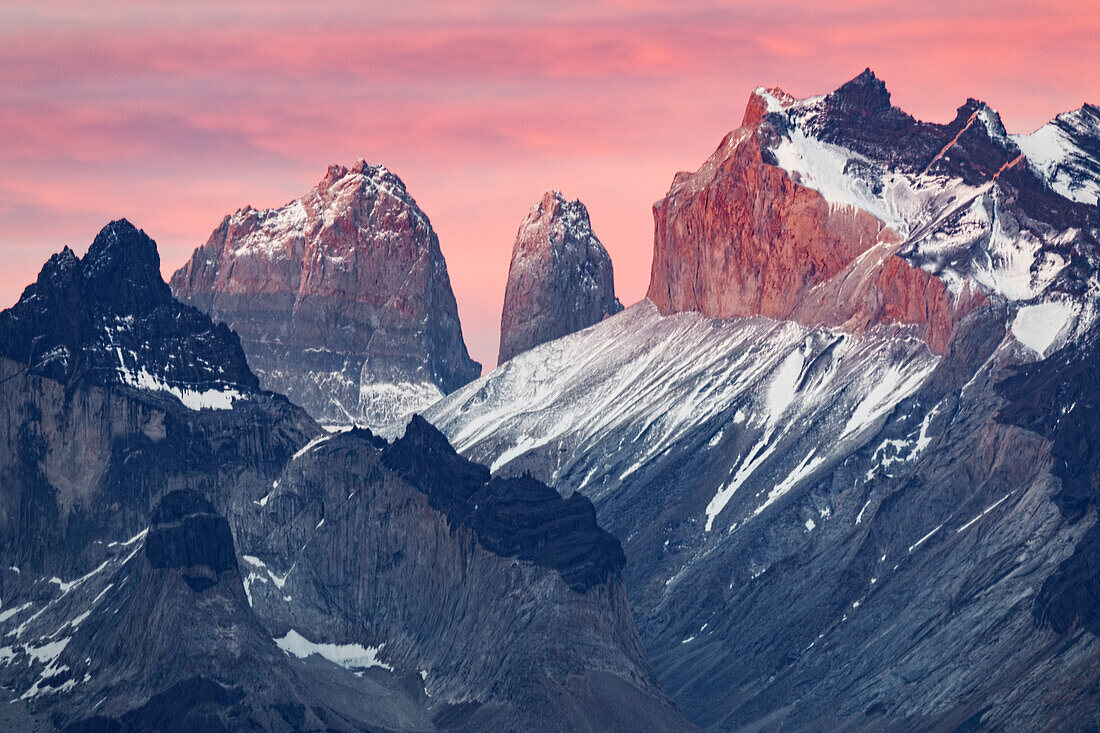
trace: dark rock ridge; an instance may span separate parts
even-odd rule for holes
[[[452,525],[467,524],[485,548],[503,557],[513,557],[556,570],[575,591],[584,592],[593,586],[603,584],[618,576],[625,562],[619,541],[597,526],[595,511],[590,501],[578,493],[565,500],[554,490],[528,476],[506,479],[491,478],[487,468],[459,456],[440,432],[419,416],[414,416],[403,437],[383,450],[382,464],[394,471],[404,480],[428,495],[430,505],[447,516]]]
[[[414,418],[402,438],[389,445],[364,430],[354,430],[314,443],[286,468],[258,514],[266,539],[253,548],[245,583],[255,610],[277,637],[287,634],[376,649],[379,660],[422,680],[433,719],[440,727],[473,730],[635,730],[678,730],[685,726],[648,669],[631,617],[620,573],[623,561],[619,543],[597,526],[591,504],[580,495],[566,500],[534,479],[490,480],[487,470],[456,455],[440,434],[420,418]]]
[[[398,177],[384,168],[360,161],[350,168],[333,165],[314,190],[280,208],[257,211],[248,207],[226,217],[186,265],[174,274],[170,283],[176,296],[225,322],[239,334],[250,364],[263,387],[286,395],[322,423],[386,427],[402,422],[409,414],[480,375],[480,366],[468,357],[446,266],[435,232]]]
[[[579,200],[566,201],[559,191],[548,191],[539,203],[533,206],[521,224],[514,244],[503,308],[498,363],[503,363],[519,353],[551,340],[576,332],[623,310],[614,293],[613,268],[609,255],[593,233],[587,210]]]
[[[0,355],[25,366],[29,372],[65,382],[79,378],[91,384],[133,384],[145,378],[165,386],[204,391],[228,387],[241,391],[257,391],[257,378],[250,372],[237,336],[224,325],[214,324],[208,316],[175,300],[160,274],[160,260],[153,240],[124,219],[110,223],[98,234],[82,260],[68,248],[48,259],[34,284],[27,287],[16,305],[0,314]]]
[[[148,354],[148,362],[125,362],[130,370],[155,376],[132,383],[85,366],[103,353],[101,329],[82,326],[60,340],[81,358],[48,375],[4,356],[0,361],[0,729],[91,730],[232,730],[635,729],[638,714],[652,731],[688,727],[657,683],[642,650],[620,575],[623,559],[619,543],[597,526],[591,504],[581,496],[566,500],[535,480],[490,480],[485,469],[457,457],[439,434],[419,419],[392,446],[364,430],[329,435],[286,398],[258,390],[248,370],[230,387],[236,398],[213,406],[189,405],[190,394],[165,375],[232,374],[241,350],[198,350],[199,364],[176,363],[198,326],[159,340],[141,330],[165,312],[212,328],[209,319],[187,306],[142,294],[167,292],[154,265],[119,279],[112,297],[70,297],[67,311],[44,288],[32,289],[3,319],[30,345],[66,332],[67,324],[127,323],[135,354]],[[69,268],[81,275],[89,262],[120,262],[130,239],[109,237]]]
[[[173,491],[162,498],[152,516],[152,523],[145,542],[145,555],[152,567],[159,569],[181,569],[184,579],[193,591],[199,592],[216,583],[218,574],[237,568],[236,554],[228,522],[215,512],[213,505],[195,491]]]

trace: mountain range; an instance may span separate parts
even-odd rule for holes
[[[831,93],[799,100],[777,88],[753,90],[741,123],[696,171],[679,173],[654,209],[654,250],[647,298],[624,309],[615,294],[612,264],[583,205],[551,189],[529,211],[517,232],[504,299],[498,367],[484,375],[468,354],[438,237],[401,180],[382,165],[332,166],[314,190],[279,209],[232,213],[166,284],[155,242],[125,219],[107,224],[81,258],[68,248],[53,256],[0,323],[0,728],[24,730],[1085,730],[1100,722],[1100,528],[1095,456],[1100,252],[1100,113],[1088,104],[1025,136],[1008,134],[994,110],[971,98],[946,125],[919,121],[894,106],[885,85],[869,69]]]

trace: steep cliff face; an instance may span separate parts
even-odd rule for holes
[[[521,224],[514,244],[503,308],[498,363],[503,363],[522,351],[585,328],[621,311],[622,307],[615,295],[612,263],[608,254],[593,232],[587,210],[580,201],[566,201],[559,191],[548,191],[540,202],[533,206]]]
[[[730,134],[711,158],[694,174],[678,174],[668,195],[654,206],[656,228],[653,267],[648,297],[665,313],[695,310],[716,318],[759,314],[814,325],[840,326],[856,334],[881,326],[916,334],[942,355],[959,319],[992,298],[1023,304],[1062,302],[1067,294],[1084,292],[1097,247],[1087,208],[1056,193],[1034,171],[993,110],[970,99],[950,124],[921,123],[892,105],[884,84],[867,71],[829,95],[797,100],[779,90],[756,89],[750,100],[742,127]],[[1083,132],[1075,150],[1089,149]]]
[[[592,499],[602,524],[624,541],[626,583],[647,650],[659,678],[691,721],[710,729],[874,730],[1085,728],[1097,719],[1097,550],[1094,421],[1097,324],[1095,212],[1075,199],[1084,184],[1064,194],[1023,155],[988,107],[969,100],[949,125],[924,124],[891,106],[884,85],[867,72],[832,94],[800,101],[772,89],[755,92],[744,124],[696,174],[679,174],[667,199],[659,204],[651,299],[587,330],[534,348],[434,405],[426,414],[466,457],[488,464],[497,478],[530,474],[568,495],[577,490]],[[1092,139],[1066,151],[1055,167],[1078,161]]]
[[[598,527],[591,502],[579,495],[566,499],[531,478],[493,479],[485,468],[458,456],[439,432],[415,417],[402,438],[389,445],[358,429],[314,442],[289,464],[270,493],[261,500],[260,522],[267,537],[252,550],[245,584],[254,608],[276,637],[304,638],[315,644],[356,644],[370,650],[375,659],[423,685],[432,717],[440,727],[474,730],[678,730],[686,726],[651,674],[633,623],[621,576],[623,557],[618,541]]]
[[[58,582],[52,595],[41,594],[8,615],[19,622],[7,634],[6,657],[1,671],[6,687],[24,693],[8,703],[10,720],[47,730],[86,731],[302,730],[429,729],[432,725],[423,710],[423,698],[388,674],[335,676],[322,665],[285,653],[250,609],[242,583],[229,524],[203,496],[191,490],[171,491],[158,502],[147,530],[126,541],[110,543],[104,561],[71,583]]]
[[[384,168],[360,161],[352,167],[333,166],[313,191],[281,208],[259,211],[248,207],[227,217],[171,280],[174,294],[225,322],[239,334],[250,364],[264,388],[283,393],[322,423],[348,425],[358,423],[386,430],[398,430],[409,414],[480,375],[480,366],[468,357],[446,267],[436,235],[400,179]]]
[[[51,258],[17,304],[0,315],[0,472],[5,490],[0,495],[0,553],[7,564],[66,576],[94,567],[101,543],[128,538],[147,527],[152,506],[168,490],[188,482],[205,492],[235,525],[241,509],[298,448],[321,429],[283,397],[260,391],[234,333],[197,310],[174,300],[160,274],[155,243],[126,222],[113,222],[100,233],[81,261],[69,249]]]
[[[486,469],[457,456],[440,433],[416,418],[393,445],[364,430],[328,434],[286,398],[257,389],[233,333],[170,297],[155,265],[138,267],[136,253],[156,254],[151,240],[107,236],[83,259],[56,257],[16,307],[0,315],[12,335],[10,355],[0,362],[0,728],[53,730],[235,730],[634,729],[676,730],[688,727],[655,679],[641,646],[623,587],[621,545],[597,525],[593,506],[580,495],[567,500],[534,479],[491,480]],[[86,298],[85,274],[126,255],[138,276],[117,278],[114,290]],[[36,359],[61,345],[69,359]],[[51,288],[59,259],[65,286]]]

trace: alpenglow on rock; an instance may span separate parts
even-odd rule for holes
[[[172,278],[171,287],[176,296],[227,323],[240,335],[250,365],[264,388],[283,393],[324,424],[364,424],[384,433],[402,425],[406,416],[480,375],[480,365],[468,356],[445,262],[432,226],[398,177],[385,168],[358,161],[351,169],[333,164],[314,190],[278,209],[258,210],[247,207],[225,218],[208,240]]]
[[[504,363],[517,354],[544,343],[581,330],[623,310],[614,293],[613,269],[610,257],[592,230],[587,209],[579,200],[566,201],[559,191],[549,191],[530,210],[519,228],[511,260],[501,323],[501,337],[498,363]]]

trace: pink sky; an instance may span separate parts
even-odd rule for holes
[[[613,257],[618,294],[629,305],[646,293],[652,247],[652,203],[664,195],[676,170],[694,170],[739,122],[750,90],[760,84],[781,86],[799,97],[829,91],[869,66],[887,83],[896,104],[922,119],[946,122],[969,95],[998,108],[1010,132],[1028,132],[1059,112],[1100,100],[1100,4],[1087,2],[925,0],[905,6],[892,0],[735,2],[588,0],[551,3],[408,0],[401,2],[189,2],[161,8],[136,0],[105,3],[0,2],[0,242],[6,265],[0,275],[0,305],[12,304],[49,255],[67,244],[81,253],[106,221],[125,216],[157,239],[167,277],[203,242],[223,216],[247,204],[260,208],[281,205],[309,190],[332,163],[382,162],[399,175],[432,221],[447,260],[470,353],[489,367],[495,362],[501,306],[511,247],[520,219],[548,187],[586,202],[596,231]]]

